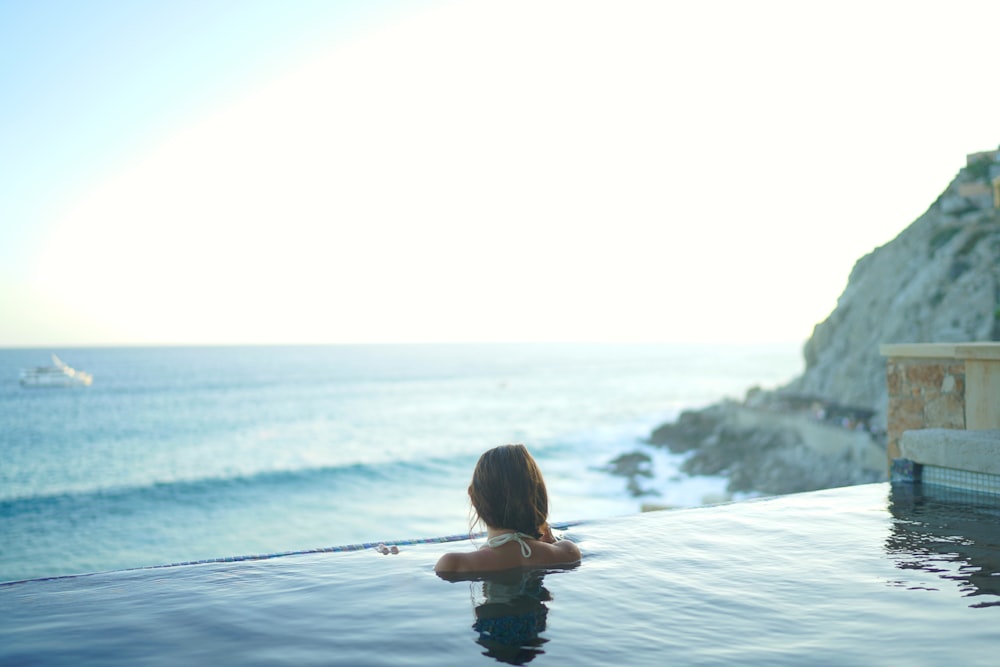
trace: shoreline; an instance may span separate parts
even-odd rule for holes
[[[752,388],[743,401],[723,400],[702,408],[682,411],[676,420],[664,423],[653,429],[643,444],[685,457],[679,471],[688,476],[722,476],[726,478],[726,501],[744,494],[769,496],[886,481],[885,433],[872,429],[869,420],[873,412],[814,399]],[[607,463],[606,472],[627,479],[626,488],[637,498],[656,495],[656,489],[643,489],[642,480],[655,477],[652,456],[638,449],[621,454]],[[651,501],[654,508],[663,507]]]

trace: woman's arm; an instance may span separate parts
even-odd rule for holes
[[[583,557],[577,544],[567,539],[559,541],[555,546],[555,548],[561,550],[565,556],[565,560],[563,562],[569,563],[578,561]]]
[[[435,572],[454,572],[459,570],[462,559],[460,553],[446,553],[440,557],[435,566]]]

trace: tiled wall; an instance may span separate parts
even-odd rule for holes
[[[934,484],[954,489],[978,493],[1000,494],[1000,476],[992,474],[950,469],[933,466],[923,466],[920,477],[922,484]]]

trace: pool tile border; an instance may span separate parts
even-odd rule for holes
[[[933,485],[959,490],[984,494],[1000,495],[1000,475],[990,473],[970,471],[917,463],[909,459],[897,458],[892,461],[890,469],[890,480],[893,484],[902,483],[917,483]]]

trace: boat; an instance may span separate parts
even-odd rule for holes
[[[93,379],[90,373],[74,369],[53,354],[52,358],[53,366],[31,368],[22,370],[20,374],[20,385],[27,387],[56,387],[87,386],[91,385]]]

